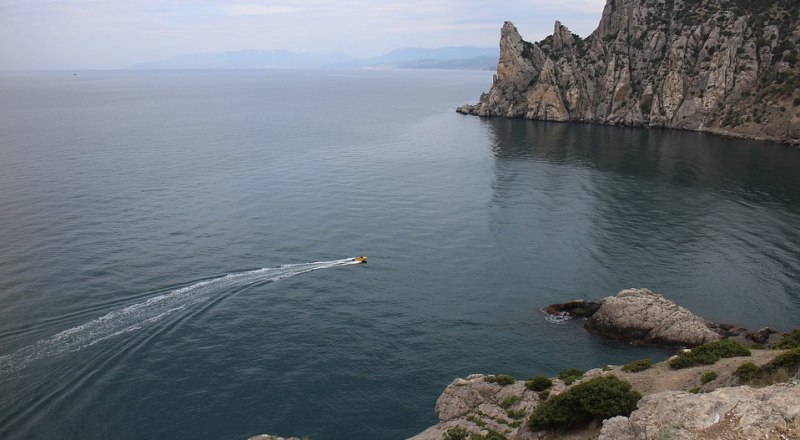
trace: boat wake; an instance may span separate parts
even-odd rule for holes
[[[184,287],[178,288],[121,309],[112,311],[100,317],[24,347],[11,354],[0,356],[0,376],[14,373],[23,369],[33,362],[42,359],[57,356],[66,352],[77,351],[114,337],[135,331],[151,325],[177,312],[198,303],[204,302],[217,293],[246,286],[257,283],[272,282],[317,270],[360,263],[352,258],[337,260],[284,265],[272,268],[266,268],[229,274],[216,278],[200,281]]]

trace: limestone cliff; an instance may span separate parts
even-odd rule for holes
[[[498,67],[490,91],[481,95],[478,104],[459,107],[459,113],[556,121],[579,121],[618,125],[675,128],[800,144],[800,64],[798,50],[800,39],[800,2],[794,0],[607,0],[598,28],[584,40],[557,21],[552,35],[537,43],[525,42],[510,21],[502,26]]]

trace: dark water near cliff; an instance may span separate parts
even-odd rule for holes
[[[796,327],[800,321],[800,151],[781,146],[680,132],[479,119],[453,113],[454,106],[473,101],[491,83],[487,73],[366,71],[360,72],[249,71],[245,72],[94,72],[3,75],[0,79],[0,438],[241,439],[253,434],[307,435],[314,439],[397,439],[411,435],[434,423],[434,400],[454,377],[471,373],[552,374],[565,366],[588,368],[668,353],[604,340],[585,333],[578,323],[550,324],[537,309],[545,304],[580,297],[597,299],[628,287],[651,287],[708,318],[750,326]],[[371,256],[368,265],[350,265],[338,260],[361,254]]]

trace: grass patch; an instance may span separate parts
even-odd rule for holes
[[[443,440],[469,440],[470,431],[465,428],[461,426],[455,426],[450,428],[445,432],[443,436]]]
[[[530,417],[528,423],[532,429],[559,428],[568,428],[587,424],[593,420],[600,420],[619,415],[628,416],[634,410],[641,396],[638,392],[634,391],[629,383],[612,375],[595,378],[580,384],[539,405]]]
[[[740,365],[734,373],[741,383],[745,383],[756,386],[766,386],[787,381],[791,378],[797,376],[800,371],[800,348],[794,348],[779,355],[769,362],[760,367],[752,363],[748,362]]]
[[[473,415],[467,416],[467,420],[473,423],[482,428],[486,427],[486,422],[481,418],[477,417]]]
[[[541,402],[545,401],[549,398],[550,392],[549,390],[545,390],[538,393],[538,396]]]
[[[800,347],[798,347],[787,351],[777,356],[771,361],[763,366],[762,369],[771,370],[783,368],[790,372],[794,373],[800,371]]]
[[[736,376],[740,383],[748,382],[754,379],[759,370],[758,366],[751,362],[745,362],[738,367],[734,372],[734,376]]]
[[[776,343],[769,348],[780,349],[787,349],[800,348],[800,328],[798,328],[789,333],[782,335],[780,340]]]
[[[558,375],[559,379],[560,379],[567,385],[571,385],[575,381],[579,379],[583,376],[584,372],[580,370],[573,368],[569,368],[560,371]]]
[[[504,409],[507,409],[516,404],[520,402],[520,400],[521,400],[519,396],[510,396],[508,397],[507,397],[501,402],[499,406]]]
[[[706,384],[713,381],[713,380],[717,379],[718,375],[715,371],[707,371],[701,374],[700,378],[701,384],[705,385]]]
[[[625,372],[638,372],[646,370],[652,367],[653,363],[651,358],[647,358],[632,362],[622,366],[621,370]]]
[[[506,415],[510,418],[514,420],[518,420],[524,418],[527,414],[527,413],[524,408],[520,408],[518,409],[507,409],[506,411]]]
[[[549,389],[552,385],[552,381],[548,378],[544,376],[540,375],[539,376],[535,376],[528,379],[525,384],[526,388],[535,391],[543,391]]]
[[[491,375],[484,378],[485,381],[491,383],[496,383],[502,386],[510,385],[515,383],[515,379],[509,375]]]
[[[715,363],[722,358],[726,358],[751,355],[750,350],[737,342],[729,339],[723,339],[701,345],[692,349],[688,352],[680,352],[677,357],[669,361],[669,365],[674,369],[679,369],[686,368],[698,365],[710,365]]]
[[[448,429],[443,436],[443,440],[507,440],[507,437],[503,433],[490,429],[488,431],[486,435],[472,432],[461,426],[455,426]]]

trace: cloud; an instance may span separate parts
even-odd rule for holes
[[[274,5],[250,4],[233,4],[226,8],[227,15],[236,17],[247,16],[254,16],[271,15],[295,13],[304,10],[301,8],[288,6]]]

